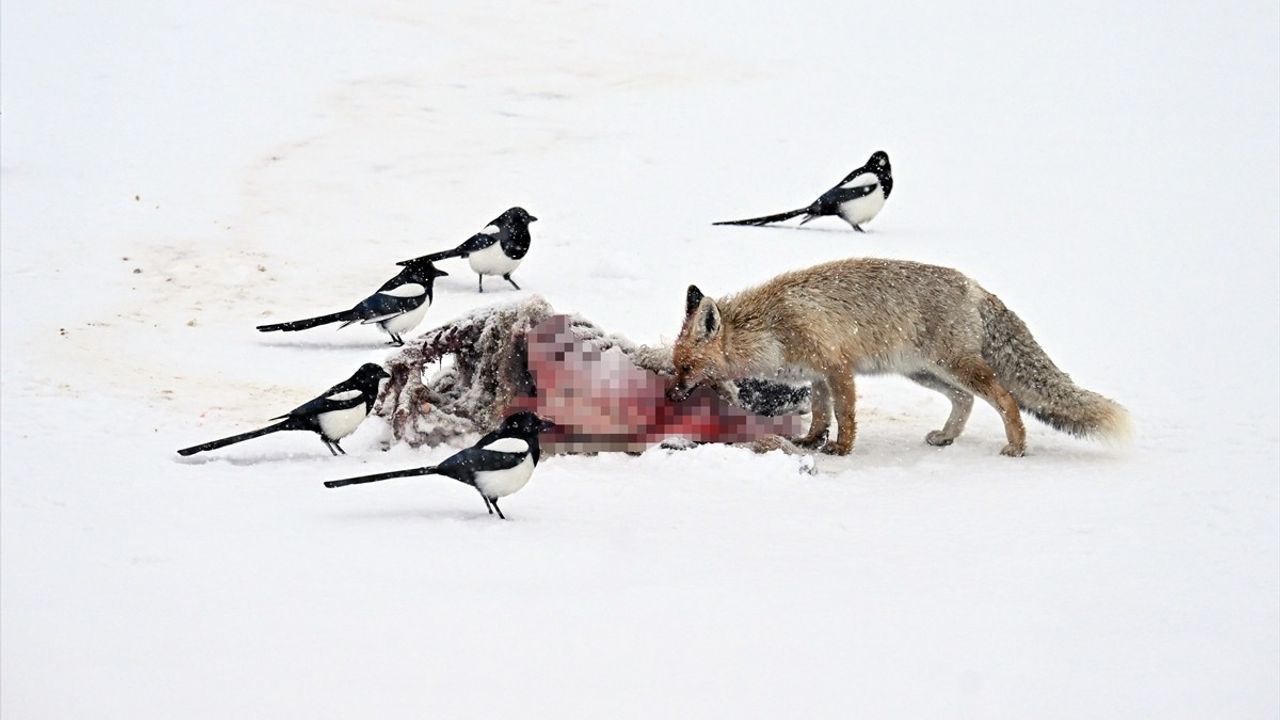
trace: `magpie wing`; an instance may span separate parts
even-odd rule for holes
[[[426,288],[418,283],[393,284],[389,282],[381,289],[363,301],[352,310],[354,317],[364,324],[377,322],[409,312],[418,308],[427,300]]]
[[[355,319],[365,324],[377,322],[417,309],[426,299],[426,287],[416,280],[408,278],[413,271],[407,268],[379,287],[378,291],[363,301],[352,310]]]
[[[524,454],[492,451],[475,447],[463,450],[451,456],[437,466],[437,473],[470,483],[474,481],[475,472],[502,470],[516,467],[524,458]]]
[[[320,414],[333,411],[350,409],[365,403],[365,396],[363,392],[357,389],[348,388],[345,384],[339,384],[329,389],[326,393],[311,400],[299,406],[288,413],[273,419],[282,419],[288,417],[313,417]]]
[[[497,232],[491,233],[486,233],[482,232],[472,236],[457,248],[464,256],[468,255],[488,247],[499,241],[499,236]]]
[[[830,205],[834,206],[861,197],[869,195],[878,187],[878,183],[872,182],[871,184],[861,185],[855,185],[847,187],[841,186],[835,187],[823,194],[818,202],[824,205]]]

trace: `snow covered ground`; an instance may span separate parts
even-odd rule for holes
[[[0,713],[6,718],[493,716],[1274,717],[1280,712],[1280,21],[1275,3],[998,3],[950,8],[928,3],[419,3],[415,2],[63,3],[8,0],[2,14],[2,434],[0,501]],[[945,450],[921,442],[946,416],[945,400],[897,378],[861,380],[858,446],[815,476],[799,474],[797,459],[720,448],[548,460],[498,523],[466,488],[428,478],[326,492],[321,480],[424,463],[448,452],[377,451],[387,428],[367,422],[335,460],[312,435],[285,434],[181,461],[173,449],[261,424],[388,352],[368,328],[262,337],[255,323],[344,308],[396,271],[391,262],[458,242],[515,203],[540,217],[517,291],[477,295],[464,265],[440,282],[426,328],[478,305],[536,293],[643,343],[674,338],[690,281],[717,295],[816,261],[867,254],[955,265],[1000,295],[1080,384],[1122,401],[1136,418],[1137,444],[1126,453],[1078,441],[1031,422],[1027,458],[1005,459],[996,413],[979,406],[964,438]],[[797,207],[881,147],[894,158],[895,194],[865,236],[827,220],[798,229],[711,228],[709,222]]]

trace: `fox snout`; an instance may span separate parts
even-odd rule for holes
[[[667,399],[672,402],[681,402],[688,398],[693,388],[678,378],[667,390],[665,394]]]

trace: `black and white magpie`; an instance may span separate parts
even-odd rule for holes
[[[435,253],[399,263],[403,265],[423,261],[434,261],[456,257],[467,258],[471,267],[478,275],[478,290],[483,293],[483,277],[487,275],[500,275],[516,289],[521,289],[510,276],[519,266],[529,250],[531,242],[529,223],[538,220],[521,207],[513,207],[504,212],[481,231],[454,249]]]
[[[498,429],[485,435],[476,444],[453,455],[437,465],[356,477],[324,482],[325,487],[332,488],[402,477],[428,475],[443,475],[472,486],[480,493],[491,515],[496,511],[500,519],[506,519],[498,504],[498,499],[516,493],[527,484],[540,458],[539,433],[555,428],[555,423],[526,410],[506,417]]]
[[[759,226],[782,221],[801,215],[806,215],[799,224],[803,225],[816,217],[835,215],[841,217],[857,231],[864,232],[862,225],[875,217],[884,205],[892,190],[893,181],[889,156],[883,151],[877,151],[871,155],[866,164],[850,172],[840,183],[823,194],[807,207],[778,214],[742,220],[717,222],[713,225],[746,225]]]
[[[296,321],[257,326],[260,332],[283,331],[292,332],[338,322],[342,323],[339,329],[358,322],[362,324],[376,324],[391,336],[391,345],[404,345],[401,335],[413,329],[421,322],[432,302],[434,278],[449,274],[434,267],[429,259],[420,259],[399,264],[405,266],[401,272],[386,282],[373,294],[349,310]]]
[[[350,378],[332,387],[320,396],[298,407],[286,414],[272,419],[281,421],[254,431],[179,450],[178,454],[184,456],[215,449],[271,433],[290,430],[307,430],[317,433],[333,455],[346,454],[338,442],[352,433],[367,416],[378,396],[380,382],[390,376],[382,367],[373,363],[365,363]]]

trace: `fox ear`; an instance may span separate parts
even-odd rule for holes
[[[704,295],[695,285],[690,285],[687,291],[686,300],[686,318],[692,315],[700,305]]]
[[[709,338],[713,336],[719,331],[721,324],[721,319],[718,307],[711,301],[702,319],[704,332],[705,336]]]

